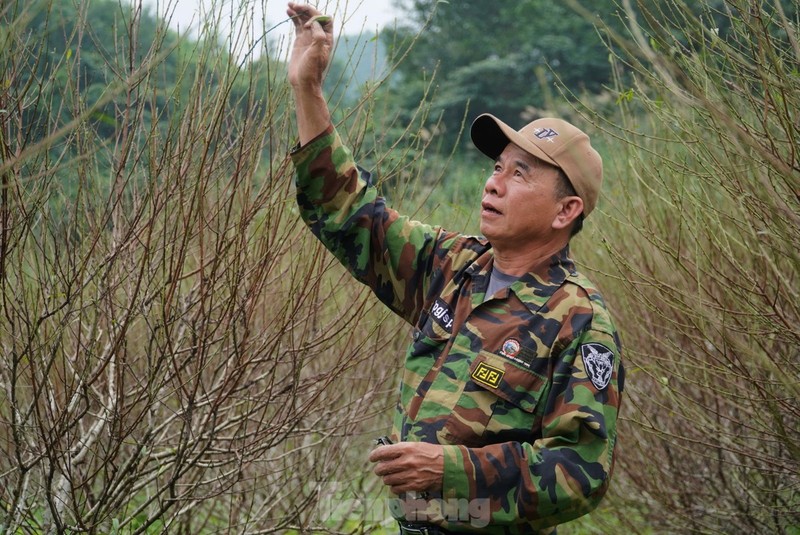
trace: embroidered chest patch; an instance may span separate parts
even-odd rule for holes
[[[499,386],[505,371],[489,365],[484,362],[480,362],[471,375],[472,379],[477,382],[495,388]]]
[[[508,338],[503,344],[500,353],[504,356],[510,358],[516,358],[520,352],[521,348],[520,342],[513,338]]]
[[[602,390],[607,387],[610,381],[613,369],[613,352],[602,344],[594,343],[588,343],[582,345],[580,349],[585,370],[592,383],[598,390]]]
[[[499,355],[503,356],[528,369],[530,369],[536,357],[536,351],[523,346],[517,338],[507,338],[503,343],[499,351]]]

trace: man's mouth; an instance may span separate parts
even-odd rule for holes
[[[502,213],[492,205],[489,203],[486,202],[482,203],[482,210],[485,212],[489,212],[489,213],[501,215]]]

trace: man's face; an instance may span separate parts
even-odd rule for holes
[[[517,250],[521,251],[550,243],[554,238],[555,230],[552,225],[561,207],[556,197],[556,188],[558,172],[556,168],[534,157],[515,145],[510,143],[497,159],[493,172],[486,182],[483,194],[480,226],[481,232],[495,247],[511,251]]]

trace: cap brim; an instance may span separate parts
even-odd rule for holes
[[[546,153],[507,124],[490,114],[482,114],[473,121],[470,132],[473,143],[481,152],[493,160],[497,159],[509,143],[513,143],[530,154],[554,166],[558,166]]]

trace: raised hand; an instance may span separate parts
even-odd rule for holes
[[[329,64],[333,47],[333,23],[331,17],[324,15],[315,8],[309,5],[289,2],[287,12],[294,24],[296,36],[289,64],[288,78],[291,85],[296,89],[320,89],[324,80],[325,72]]]

